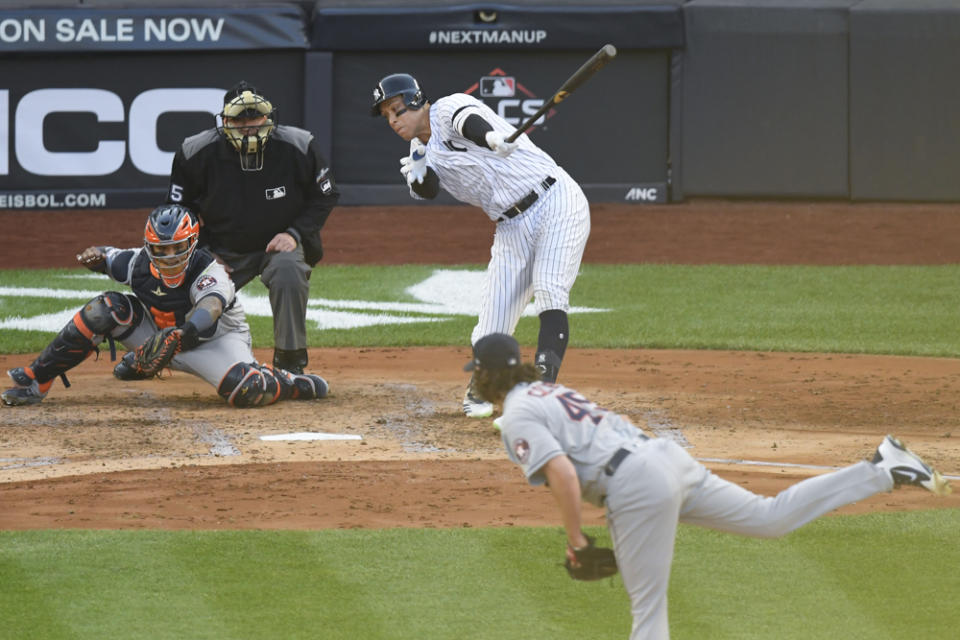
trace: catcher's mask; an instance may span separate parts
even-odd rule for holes
[[[183,206],[175,204],[157,206],[149,215],[144,232],[145,249],[153,267],[168,288],[175,288],[183,283],[190,258],[197,246],[200,228],[198,220],[190,210]]]
[[[515,367],[521,365],[521,358],[519,346],[516,340],[511,335],[500,333],[493,333],[483,337],[473,345],[473,359],[464,366],[464,371],[472,371],[476,369],[483,369],[493,371]]]
[[[223,110],[219,115],[219,130],[233,147],[238,151],[242,170],[247,171],[260,171],[263,167],[265,146],[276,125],[275,109],[272,104],[253,87],[242,81],[225,93]]]
[[[424,106],[427,99],[425,94],[421,89],[417,81],[413,76],[403,73],[387,75],[378,83],[373,92],[374,102],[371,108],[371,115],[375,117],[381,116],[380,105],[395,96],[403,96],[404,103],[408,109],[417,110]]]

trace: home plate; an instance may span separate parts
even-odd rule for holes
[[[315,432],[300,432],[296,433],[265,435],[260,436],[260,440],[269,441],[293,441],[316,440],[361,440],[363,436],[350,434],[342,434]]]

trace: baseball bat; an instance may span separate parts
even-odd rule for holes
[[[542,116],[551,108],[565,99],[617,55],[617,51],[613,44],[606,44],[599,50],[565,81],[552,97],[548,100],[515,131],[505,141],[513,142],[528,129],[532,126],[534,122]]]

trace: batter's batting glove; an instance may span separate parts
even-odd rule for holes
[[[515,142],[507,142],[503,134],[496,131],[490,131],[485,134],[486,145],[499,156],[505,158],[518,148],[519,144]]]
[[[427,173],[426,154],[426,148],[418,138],[412,138],[410,145],[410,154],[400,160],[401,167],[400,171],[405,178],[408,185],[415,180],[422,185]]]

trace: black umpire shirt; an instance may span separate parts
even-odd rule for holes
[[[328,165],[317,150],[310,132],[296,127],[280,125],[273,131],[264,148],[264,165],[261,171],[242,171],[237,150],[214,128],[186,138],[174,157],[167,202],[187,205],[202,220],[201,243],[210,245],[213,250],[224,249],[236,253],[263,251],[272,238],[280,232],[288,232],[303,245],[306,263],[313,265],[323,256],[319,232],[340,197]]]

